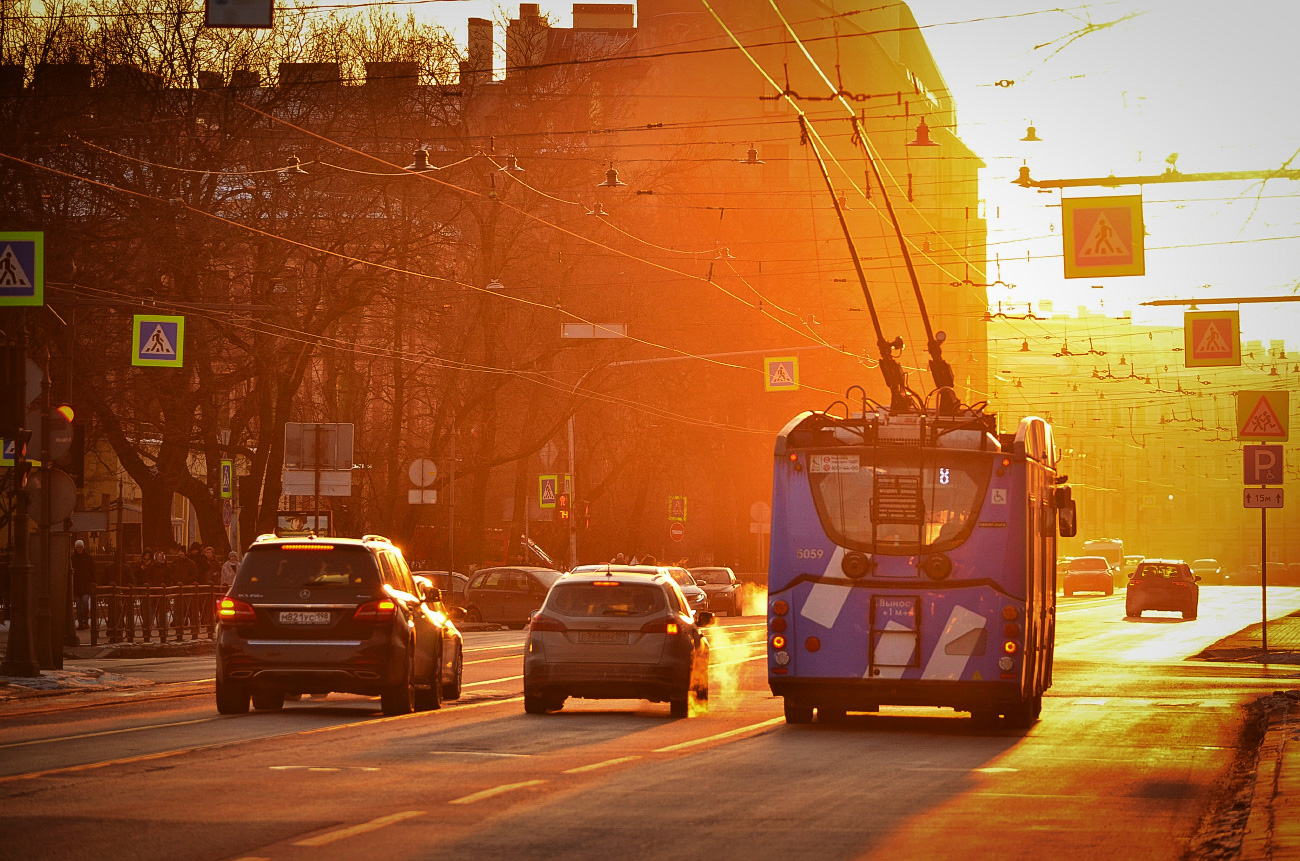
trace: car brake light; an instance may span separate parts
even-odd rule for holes
[[[379,622],[392,620],[396,613],[396,603],[390,599],[382,599],[358,606],[355,612],[354,620],[364,622]]]
[[[646,623],[641,629],[641,633],[662,633],[672,635],[679,633],[679,625],[677,621],[666,618],[660,618]]]
[[[256,622],[256,612],[251,605],[243,601],[225,596],[219,603],[218,614],[220,622],[232,625],[246,625]]]
[[[530,623],[529,628],[530,632],[550,631],[563,633],[567,631],[567,626],[559,620],[553,617],[538,612],[534,614]]]

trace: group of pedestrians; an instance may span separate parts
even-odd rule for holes
[[[69,562],[76,628],[85,630],[90,626],[92,591],[95,586],[124,586],[147,587],[211,585],[228,588],[233,582],[239,562],[239,554],[232,549],[223,562],[217,558],[213,547],[194,542],[184,554],[170,556],[165,549],[146,548],[135,563],[111,561],[100,573],[83,540],[77,539]]]

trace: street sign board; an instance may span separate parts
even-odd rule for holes
[[[50,411],[49,440],[44,439],[45,429],[45,421],[42,409],[35,409],[27,413],[23,426],[32,430],[32,435],[26,449],[28,461],[40,458],[44,449],[48,448],[49,454],[52,462],[66,455],[72,447],[74,433],[72,425],[63,414],[57,411]],[[12,461],[12,451],[8,457]]]
[[[798,358],[793,356],[765,358],[764,363],[765,376],[764,381],[765,391],[796,391],[799,387]]]
[[[283,482],[282,493],[289,495],[308,496],[315,496],[319,485],[319,496],[351,496],[351,470],[325,470],[284,468],[283,473]]]
[[[408,475],[413,485],[420,488],[426,488],[433,484],[437,477],[438,473],[436,462],[428,458],[418,458],[409,465]]]
[[[1184,347],[1185,367],[1240,366],[1241,362],[1239,312],[1235,310],[1206,312],[1194,311],[1184,312]]]
[[[1283,488],[1244,488],[1244,507],[1265,509],[1270,508],[1283,508]]]
[[[0,232],[0,306],[39,306],[44,304],[43,297],[44,278],[43,265],[43,232]]]
[[[311,423],[287,422],[285,426],[285,445],[284,466],[293,469],[351,470],[354,462],[354,423]]]
[[[132,365],[146,367],[182,367],[185,318],[181,316],[147,314],[133,316],[132,341]]]
[[[433,504],[437,503],[437,489],[417,489],[413,488],[408,490],[408,503],[414,505]]]
[[[1249,485],[1274,485],[1283,483],[1283,445],[1245,445],[1243,449],[1244,460],[1243,483]]]
[[[1237,396],[1237,426],[1239,439],[1249,441],[1261,441],[1284,442],[1289,439],[1289,393],[1285,391],[1238,391]]]
[[[558,492],[558,484],[559,478],[557,474],[539,475],[539,507],[543,509],[552,509],[556,508],[556,500]]]
[[[673,522],[670,526],[669,531],[671,539],[675,542],[679,542],[684,539],[685,531],[685,527],[683,523],[679,522]]]
[[[229,499],[233,497],[233,487],[234,483],[233,462],[230,460],[222,460],[220,463],[220,497],[224,499]]]
[[[687,519],[687,496],[668,496],[668,517],[669,521],[678,522],[685,522]]]
[[[1112,197],[1062,198],[1064,278],[1087,278],[1121,276],[1139,276],[1145,274],[1142,199],[1140,195]]]
[[[72,514],[75,506],[77,491],[74,480],[66,473],[56,468],[42,469],[33,470],[28,483],[30,498],[28,513],[40,526],[52,526],[59,523]],[[47,517],[47,491],[49,496]]]

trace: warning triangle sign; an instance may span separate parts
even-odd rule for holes
[[[161,324],[156,324],[154,331],[140,348],[140,354],[157,357],[175,357],[176,353],[175,348],[167,337]]]
[[[21,262],[10,244],[6,244],[0,255],[0,287],[19,288],[32,288],[32,281],[30,275],[25,271]]]
[[[1106,258],[1131,255],[1131,251],[1119,236],[1105,213],[1101,212],[1096,219],[1085,241],[1076,253],[1076,260],[1082,261],[1087,259]]]
[[[1194,352],[1197,356],[1206,358],[1228,356],[1232,356],[1232,347],[1227,338],[1220,330],[1217,320],[1209,320],[1205,325],[1200,337],[1194,348]]]
[[[1258,437],[1271,438],[1286,435],[1286,429],[1266,397],[1261,397],[1245,421],[1240,434],[1243,437]]]
[[[775,363],[771,369],[771,383],[773,386],[782,385],[792,385],[794,381],[790,375],[790,371],[787,365],[783,363]]]

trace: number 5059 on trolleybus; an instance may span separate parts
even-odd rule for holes
[[[1051,681],[1055,626],[1056,535],[1074,536],[1076,514],[1066,477],[1059,475],[1050,424],[1038,417],[1023,418],[1014,433],[999,434],[996,416],[968,406],[948,415],[934,409],[898,414],[864,400],[861,416],[839,417],[822,412],[804,412],[782,429],[775,447],[768,609],[768,667],[770,690],[783,698],[786,722],[835,721],[850,711],[877,711],[882,704],[949,707],[985,721],[1002,717],[1011,725],[1032,726]]]

